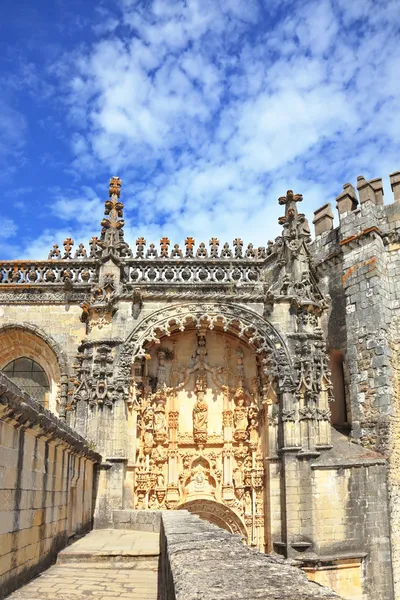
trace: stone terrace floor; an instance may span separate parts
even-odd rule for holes
[[[76,600],[94,598],[98,600],[157,600],[158,561],[159,551],[159,534],[155,533],[119,530],[95,530],[60,552],[57,563],[27,584],[7,597],[7,600]]]

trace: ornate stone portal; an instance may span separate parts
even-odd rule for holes
[[[130,418],[136,425],[136,455],[134,465],[134,508],[185,508],[213,516],[215,521],[231,531],[242,534],[249,543],[263,549],[265,542],[264,523],[265,519],[264,492],[265,471],[263,457],[267,451],[260,414],[264,414],[268,403],[275,400],[271,389],[271,397],[263,396],[264,375],[260,373],[255,352],[241,341],[221,332],[200,327],[175,334],[148,349],[147,359],[142,363],[140,376],[136,376]]]

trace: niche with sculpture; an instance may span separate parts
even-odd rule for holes
[[[162,339],[147,350],[147,358],[139,369],[135,366],[134,399],[130,410],[135,413],[136,433],[135,445],[134,507],[140,509],[173,509],[205,500],[223,505],[231,511],[241,531],[246,531],[248,542],[260,548],[264,548],[265,509],[264,505],[265,469],[263,458],[266,454],[265,410],[272,400],[265,397],[266,390],[271,391],[264,381],[256,354],[247,344],[229,334],[200,328],[178,333]]]

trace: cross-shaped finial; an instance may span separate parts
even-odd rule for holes
[[[184,242],[186,247],[186,257],[193,257],[194,246],[195,244],[195,239],[192,237],[187,237]]]
[[[168,257],[168,247],[170,244],[170,240],[166,237],[164,237],[160,239],[161,252],[161,256],[164,257]]]
[[[233,243],[235,250],[235,256],[236,258],[240,258],[242,257],[242,253],[243,241],[239,238],[235,238],[235,239],[233,242]]]
[[[210,239],[209,244],[211,246],[210,255],[213,258],[217,258],[218,256],[218,252],[219,240],[215,237]]]
[[[144,258],[144,248],[146,244],[146,241],[144,237],[139,237],[138,239],[137,237],[136,243],[137,249],[136,258]]]
[[[285,216],[279,218],[278,220],[279,224],[283,225],[288,226],[289,223],[293,221],[298,214],[297,210],[296,203],[303,200],[302,194],[294,194],[292,190],[288,190],[286,196],[283,196],[278,199],[279,204],[285,205]]]
[[[69,237],[64,240],[63,245],[65,249],[64,258],[71,258],[71,252],[74,241]]]
[[[283,196],[278,199],[279,204],[284,205],[285,205],[291,202],[295,202],[293,203],[299,202],[303,200],[302,194],[294,194],[292,190],[288,190],[286,196]]]

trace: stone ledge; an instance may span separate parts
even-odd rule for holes
[[[161,522],[161,511],[145,510],[117,510],[113,512],[113,527],[116,529],[129,529],[137,531],[160,532]]]
[[[69,445],[76,454],[84,456],[96,463],[101,463],[101,455],[89,448],[85,439],[68,426],[51,412],[43,407],[24,392],[9,379],[0,371],[0,418],[9,421],[14,421],[21,427],[32,430],[35,435],[43,436],[49,439],[59,440]]]
[[[159,596],[160,600],[246,600],[267,599],[276,600],[339,600],[340,596],[331,590],[307,579],[305,573],[283,558],[272,555],[266,555],[249,548],[242,543],[240,537],[229,533],[212,524],[201,520],[196,516],[184,510],[178,511],[163,511],[161,531],[161,561],[160,568],[163,585]]]

